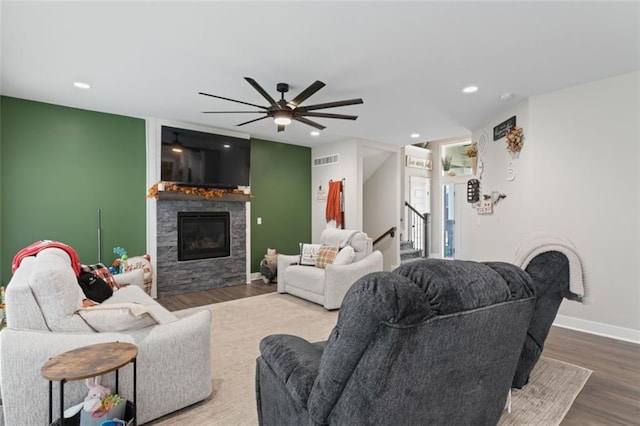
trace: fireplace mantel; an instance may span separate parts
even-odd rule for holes
[[[224,194],[220,197],[215,197],[207,199],[203,196],[195,194],[185,194],[180,192],[166,191],[158,191],[158,200],[194,201],[228,202],[249,202],[252,196],[248,194],[234,194],[230,193]]]

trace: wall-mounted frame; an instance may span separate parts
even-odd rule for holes
[[[496,141],[505,136],[510,129],[516,125],[516,116],[514,116],[501,123],[493,128],[493,140]]]
[[[406,158],[406,166],[408,167],[421,169],[428,170],[432,170],[432,160],[428,159],[413,157],[407,155]]]

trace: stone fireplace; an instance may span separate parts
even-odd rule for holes
[[[198,197],[184,197],[180,194],[162,193],[156,204],[157,218],[157,296],[161,297],[219,288],[246,283],[246,271],[247,259],[246,204],[244,199],[214,199],[208,200]]]

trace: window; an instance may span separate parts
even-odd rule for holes
[[[442,176],[469,176],[473,174],[472,168],[471,159],[465,155],[466,150],[471,146],[472,142],[471,140],[465,140],[467,141],[443,145],[441,150],[442,154],[441,161],[443,166],[442,171]]]

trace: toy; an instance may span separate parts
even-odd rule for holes
[[[119,256],[119,259],[116,259],[112,265],[113,266],[117,268],[119,274],[125,272],[127,263],[128,256],[126,251],[124,248],[120,247],[114,247],[113,252]],[[116,263],[117,261],[117,265],[116,267]]]
[[[277,281],[277,254],[276,249],[272,248],[268,248],[267,253],[264,257],[260,263],[260,271],[263,280],[265,284]]]
[[[94,412],[102,407],[102,402],[104,398],[111,394],[110,388],[100,385],[100,381],[101,377],[99,376],[90,379],[86,379],[86,384],[89,389],[87,396],[85,397],[84,410],[88,412]]]

